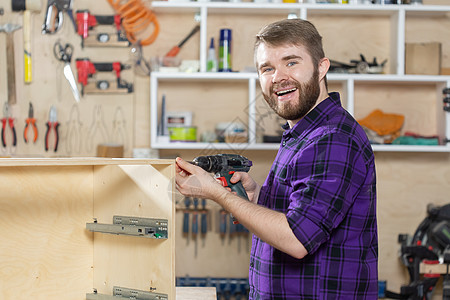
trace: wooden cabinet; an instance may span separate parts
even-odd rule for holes
[[[438,5],[357,5],[284,3],[280,4],[271,3],[187,2],[153,1],[152,5],[158,14],[196,14],[201,16],[200,42],[198,58],[200,62],[200,73],[152,73],[150,87],[151,117],[151,147],[159,149],[203,149],[208,148],[238,150],[248,149],[257,150],[278,149],[278,144],[263,144],[258,137],[262,112],[259,108],[263,102],[256,73],[242,71],[253,64],[253,36],[262,25],[289,15],[312,20],[324,38],[324,45],[326,56],[343,62],[358,58],[361,52],[371,61],[375,55],[380,62],[387,59],[383,74],[328,74],[329,89],[341,92],[343,105],[358,119],[365,117],[371,110],[379,108],[386,112],[403,114],[406,121],[402,131],[413,131],[422,135],[438,135],[442,141],[450,138],[450,120],[448,114],[442,110],[442,89],[450,86],[450,76],[412,75],[405,74],[405,43],[438,41],[442,43],[443,55],[442,65],[450,65],[448,54],[450,44],[445,37],[449,35],[450,21],[450,6]],[[248,143],[171,143],[156,135],[162,94],[169,94],[174,107],[181,108],[186,102],[185,109],[195,110],[197,126],[202,130],[215,130],[210,117],[231,121],[237,119],[245,125],[248,133]],[[221,27],[231,27],[236,34],[232,54],[237,72],[227,73],[206,73],[206,60],[209,38],[217,34]],[[446,143],[438,146],[373,145],[374,151],[450,152],[450,146]],[[247,24],[244,28],[238,25]]]
[[[0,274],[0,299],[84,299],[96,290],[98,294],[112,295],[114,287],[120,287],[166,295],[158,299],[175,299],[175,226],[173,201],[174,187],[174,162],[169,160],[79,159],[0,159],[0,183],[2,192],[0,196],[0,260],[2,267]],[[154,238],[93,232],[87,229],[87,223],[94,222],[112,224],[114,215],[167,220],[168,238]]]

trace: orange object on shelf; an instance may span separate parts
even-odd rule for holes
[[[376,132],[378,135],[382,136],[390,134],[397,132],[402,128],[404,121],[404,116],[402,115],[389,113],[385,113],[378,109],[372,111],[369,115],[362,119],[358,121],[360,125],[365,127]]]

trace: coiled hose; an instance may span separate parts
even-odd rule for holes
[[[138,42],[142,46],[149,45],[155,41],[159,33],[159,23],[154,13],[139,0],[107,0],[114,9],[122,18],[122,25],[130,42],[134,44]],[[138,39],[137,35],[145,31],[150,24],[153,24],[153,30],[147,38],[143,39]]]

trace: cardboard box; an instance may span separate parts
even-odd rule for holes
[[[175,166],[174,160],[87,159],[0,159],[0,253],[0,263],[2,267],[0,274],[0,299],[62,299],[73,300],[88,299],[87,295],[96,289],[99,294],[111,295],[115,286],[136,290],[147,291],[154,288],[156,293],[166,294],[170,300],[175,299],[175,230],[174,186]],[[112,224],[114,215],[167,220],[168,238],[158,239],[137,236],[89,231],[86,227],[96,219],[100,224]]]
[[[441,56],[442,48],[441,43],[435,42],[430,43],[406,43],[405,50],[405,74],[430,75],[439,75],[441,67]]]
[[[441,68],[441,72],[440,75],[450,75],[450,68]]]

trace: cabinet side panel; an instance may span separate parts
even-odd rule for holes
[[[98,233],[94,233],[94,287],[98,289],[98,293],[111,294],[114,286],[119,286],[147,291],[151,288],[156,288],[156,292],[168,294],[171,300],[175,298],[174,251],[174,242],[173,229],[174,225],[172,196],[173,192],[172,177],[160,172],[153,165],[127,165],[117,166],[111,165],[107,166],[96,167],[94,179],[94,216],[99,223],[112,224],[114,215],[150,218],[158,218],[167,219],[169,223],[169,238],[156,240],[150,238]]]
[[[84,299],[86,292],[91,292],[93,276],[92,234],[85,231],[85,221],[92,218],[92,166],[56,166],[28,167],[0,167],[0,182],[1,186],[0,201],[0,267],[0,299]]]

